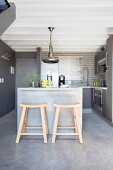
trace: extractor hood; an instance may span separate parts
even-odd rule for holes
[[[53,52],[52,41],[52,33],[54,29],[54,27],[48,27],[48,28],[50,32],[50,41],[49,48],[48,57],[44,58],[43,61],[44,63],[55,64],[53,63],[58,63],[59,61],[59,59],[58,58],[53,56]]]

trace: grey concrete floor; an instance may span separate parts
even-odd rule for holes
[[[70,139],[65,139],[61,137],[57,140],[55,144],[51,144],[51,137],[49,135],[48,144],[44,144],[42,139],[37,140],[38,136],[34,139],[28,139],[28,137],[22,139],[19,145],[15,145],[16,131],[16,112],[13,112],[0,119],[0,170],[112,170],[113,168],[113,128],[99,116],[93,113],[88,113],[84,114],[83,119],[83,132],[84,144],[82,145],[79,144],[78,140],[74,140],[74,138]]]

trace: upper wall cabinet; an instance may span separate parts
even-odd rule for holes
[[[7,9],[0,13],[0,37],[3,33],[3,31],[4,33],[6,29],[12,24],[16,17],[16,8],[14,4],[15,3],[10,3],[10,7],[7,8]]]
[[[95,74],[98,75],[96,74],[100,74],[104,73],[104,66],[103,68],[100,64],[99,66],[99,61],[103,59],[104,58],[106,58],[106,50],[102,50],[104,51],[97,52],[95,56]]]

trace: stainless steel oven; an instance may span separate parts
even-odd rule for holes
[[[93,89],[93,98],[95,106],[98,110],[102,111],[102,90],[100,89]]]

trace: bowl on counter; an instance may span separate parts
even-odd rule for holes
[[[70,88],[72,86],[68,85],[64,84],[65,85],[61,85],[60,88]]]

